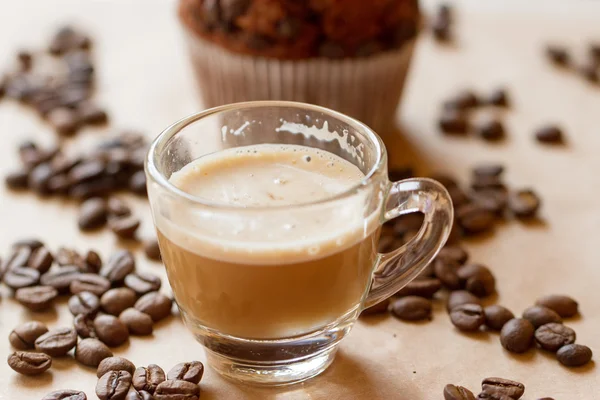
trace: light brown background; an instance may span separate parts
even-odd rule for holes
[[[542,214],[548,224],[531,226],[512,221],[498,228],[493,237],[468,244],[473,260],[488,263],[498,278],[499,302],[519,313],[540,295],[558,292],[574,295],[580,302],[583,317],[567,323],[577,331],[578,342],[589,345],[600,357],[600,267],[599,263],[600,231],[600,86],[592,87],[573,74],[561,72],[548,65],[541,53],[543,44],[551,40],[565,43],[582,53],[590,38],[600,39],[600,2],[474,1],[460,2],[456,18],[456,45],[442,48],[426,36],[420,40],[402,109],[403,138],[397,137],[390,149],[394,163],[415,162],[420,172],[449,171],[465,178],[470,167],[480,161],[496,160],[507,164],[507,181],[516,187],[533,186],[544,198]],[[500,376],[525,382],[527,400],[550,395],[559,400],[591,400],[600,398],[600,370],[593,364],[576,371],[561,367],[551,355],[535,350],[518,357],[504,352],[496,334],[464,335],[454,330],[439,302],[433,322],[424,324],[407,324],[388,316],[358,323],[330,369],[312,381],[283,390],[265,390],[232,385],[208,369],[202,384],[202,399],[398,399],[403,400],[440,399],[443,386],[450,381],[477,390],[483,377]],[[174,13],[174,3],[162,0],[5,0],[0,6],[0,65],[7,65],[18,47],[39,47],[58,24],[71,21],[80,23],[94,34],[100,77],[99,98],[109,106],[114,127],[139,128],[152,137],[171,122],[200,108],[192,89],[188,65]],[[66,244],[83,251],[92,246],[106,255],[117,245],[111,234],[83,235],[76,230],[74,205],[54,200],[40,201],[30,194],[13,195],[0,186],[0,250],[4,256],[13,240],[34,234],[54,248]],[[458,88],[471,87],[486,93],[499,84],[509,87],[513,106],[503,117],[510,137],[504,144],[490,145],[473,138],[444,138],[436,131],[434,119],[442,99]],[[19,376],[0,361],[0,399],[38,399],[51,390],[62,388],[82,389],[94,399],[95,373],[69,359],[56,359],[50,372],[36,378]],[[176,318],[158,324],[153,338],[136,338],[115,351],[140,365],[156,362],[166,369],[180,361],[205,358],[202,350]],[[28,111],[10,102],[0,103],[0,172],[17,163],[16,145],[28,137],[50,144],[54,134]],[[4,293],[0,305],[0,355],[5,358],[10,350],[6,337],[16,323],[33,318]],[[568,132],[568,147],[555,149],[537,145],[532,139],[532,129],[547,121],[558,121]],[[53,327],[71,324],[71,316],[64,304],[54,314],[35,316]],[[76,137],[89,145],[107,132],[91,129]],[[140,201],[136,211],[145,217],[144,235],[152,234],[146,203]],[[164,275],[160,264],[148,262],[139,254],[139,267]],[[428,10],[435,2],[426,1]]]

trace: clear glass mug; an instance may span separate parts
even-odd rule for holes
[[[350,331],[361,311],[389,297],[415,278],[435,256],[447,239],[453,219],[451,199],[443,186],[430,179],[412,179],[392,183],[388,179],[386,150],[380,138],[364,124],[342,114],[322,107],[294,102],[262,101],[227,105],[200,112],[175,123],[160,134],[151,146],[146,162],[148,193],[163,259],[174,296],[186,324],[205,348],[209,365],[226,377],[253,384],[280,385],[303,381],[324,371],[332,362],[340,342]],[[330,152],[356,165],[365,175],[361,182],[347,191],[323,200],[271,207],[242,207],[230,204],[215,204],[182,191],[169,180],[171,175],[198,158],[229,149],[261,144],[302,145]],[[423,227],[410,242],[388,254],[376,253],[381,224],[402,214],[413,212],[424,213]],[[299,242],[298,231],[304,233]]]

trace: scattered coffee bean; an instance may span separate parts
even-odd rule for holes
[[[13,243],[13,248],[19,249],[18,248],[26,247],[30,249],[32,251],[34,251],[38,249],[43,246],[44,246],[44,243],[39,240],[35,238],[26,238],[24,239],[20,239]]]
[[[536,215],[540,207],[541,201],[535,192],[529,189],[512,192],[508,200],[508,206],[515,216],[519,218],[531,218]]]
[[[100,302],[97,296],[93,293],[84,291],[84,292],[77,293],[71,296],[68,302],[69,311],[75,316],[80,314],[95,315],[100,307]]]
[[[434,18],[432,22],[432,26],[431,27],[433,35],[436,40],[440,42],[448,42],[451,38],[451,22],[449,18],[445,17],[438,13]]]
[[[455,109],[447,109],[443,111],[443,112],[438,122],[438,125],[441,131],[447,134],[466,134],[469,128],[468,122],[465,116],[462,112]]]
[[[131,289],[124,287],[119,288],[114,288],[109,290],[101,296],[100,303],[102,308],[106,313],[117,316],[124,310],[134,305],[137,299],[136,293]]]
[[[391,308],[393,314],[397,317],[403,320],[411,321],[430,320],[432,317],[432,304],[430,300],[416,296],[406,296],[394,301]]]
[[[5,184],[9,189],[16,190],[26,189],[28,187],[29,173],[26,169],[19,169],[9,172],[5,177]]]
[[[75,359],[82,364],[91,367],[98,367],[101,361],[113,355],[109,348],[103,343],[97,339],[91,338],[86,338],[78,342],[75,349]]]
[[[81,273],[79,267],[72,265],[62,267],[54,271],[50,271],[46,273],[41,276],[40,281],[42,285],[54,287],[60,293],[64,293],[68,292],[70,285],[79,275]]]
[[[94,328],[97,338],[110,347],[116,347],[126,342],[129,337],[129,333],[127,327],[117,318],[111,315],[99,315],[94,320]]]
[[[535,132],[535,136],[538,142],[542,143],[551,144],[561,144],[564,142],[563,135],[563,131],[559,127],[552,125],[542,127]]]
[[[554,311],[546,307],[542,306],[533,306],[526,309],[523,313],[523,318],[529,320],[535,328],[537,328],[543,325],[550,323],[562,323],[562,318]]]
[[[560,363],[568,367],[577,367],[582,366],[588,363],[591,359],[593,354],[590,348],[586,346],[577,344],[569,344],[562,347],[557,351],[557,358]]]
[[[121,217],[131,215],[131,210],[129,206],[121,199],[115,197],[111,197],[108,201],[108,211],[110,216],[115,217]]]
[[[479,99],[475,93],[469,90],[462,90],[451,100],[446,104],[446,109],[455,109],[462,110],[471,109],[477,107],[480,103]]]
[[[598,71],[598,66],[595,61],[587,62],[577,68],[578,72],[580,73],[583,78],[592,83],[597,83],[600,78]]]
[[[121,370],[119,371],[110,371],[100,377],[97,383],[95,391],[96,394],[100,400],[124,400],[131,385],[132,375],[125,371]]]
[[[535,340],[542,349],[555,352],[563,346],[574,343],[576,339],[576,334],[574,330],[560,323],[551,322],[540,326],[535,332]]]
[[[433,267],[434,273],[436,277],[444,286],[450,290],[455,290],[460,289],[460,281],[457,272],[459,264],[448,259],[441,258],[438,256],[433,262]]]
[[[172,380],[182,380],[197,384],[201,381],[203,375],[204,369],[204,365],[199,361],[194,361],[190,362],[186,362],[180,363],[174,366],[167,374],[167,379]]]
[[[385,299],[380,302],[362,310],[361,314],[359,315],[364,316],[373,315],[386,313],[388,311],[390,302],[389,298]]]
[[[139,391],[146,391],[152,394],[154,393],[158,385],[164,381],[165,381],[165,374],[163,370],[157,364],[151,364],[147,367],[138,367],[133,374],[132,383],[135,389]]]
[[[483,123],[477,127],[477,132],[480,137],[486,140],[491,141],[496,141],[505,138],[505,130],[503,124],[498,120],[488,120]]]
[[[119,316],[119,320],[126,326],[128,330],[131,335],[138,335],[143,336],[152,334],[153,330],[153,322],[152,318],[148,315],[134,308],[128,308],[121,312]]]
[[[29,173],[28,186],[30,188],[35,192],[40,195],[46,195],[49,193],[48,188],[48,183],[53,174],[51,166],[47,163],[43,163],[38,165]]]
[[[131,239],[135,237],[135,234],[140,225],[140,220],[133,216],[129,215],[129,216],[111,218],[109,221],[109,227],[119,238],[126,239]]]
[[[88,101],[83,101],[78,105],[77,110],[77,118],[80,123],[88,125],[99,125],[107,123],[108,119],[108,115],[105,110],[98,106],[98,105]]]
[[[110,371],[126,371],[133,376],[133,374],[136,368],[132,362],[125,358],[116,356],[114,356],[103,359],[98,366],[97,371],[97,377],[100,378],[105,374]]]
[[[100,275],[108,279],[112,284],[122,282],[126,276],[134,271],[135,267],[135,260],[131,252],[127,250],[119,250],[111,256],[106,264],[100,269]]]
[[[32,268],[24,267],[15,267],[5,272],[3,279],[5,284],[12,289],[16,290],[17,289],[33,286],[39,283],[40,277],[40,273],[36,270]]]
[[[145,172],[142,170],[136,172],[130,177],[129,184],[129,189],[134,193],[141,195],[146,195],[147,193]]]
[[[36,270],[41,274],[47,272],[50,268],[54,260],[52,253],[45,247],[39,247],[33,252],[31,256],[28,260],[28,266]]]
[[[97,296],[101,296],[109,290],[111,286],[110,282],[105,278],[96,274],[88,273],[82,273],[77,276],[70,284],[70,292],[74,294],[84,292],[88,292],[93,294]]]
[[[76,345],[77,341],[77,334],[72,328],[57,328],[49,331],[36,339],[35,344],[35,349],[54,357],[59,357],[64,355]]]
[[[160,290],[161,284],[161,279],[157,276],[149,273],[138,271],[139,272],[132,273],[126,276],[124,282],[125,286],[133,290],[137,294],[141,296],[147,293]]]
[[[469,390],[461,386],[457,386],[450,384],[445,386],[443,394],[445,400],[476,400],[474,394]]]
[[[525,391],[525,387],[522,383],[506,379],[494,377],[490,377],[483,380],[482,385],[482,392],[490,396],[489,399],[494,399],[502,395],[506,396],[512,399],[516,400],[520,399],[523,395]]]
[[[166,380],[158,385],[154,394],[154,398],[157,400],[174,400],[178,399],[193,400],[198,400],[200,393],[200,387],[196,384],[182,380]]]
[[[448,297],[447,306],[448,313],[454,308],[461,305],[466,304],[476,304],[481,305],[481,300],[469,292],[464,290],[458,290],[450,293]]]
[[[102,261],[98,253],[92,250],[89,250],[86,255],[84,259],[85,267],[86,265],[86,270],[90,271],[96,274],[99,272],[102,266]]]
[[[50,111],[46,117],[48,121],[53,128],[59,135],[64,136],[69,136],[75,133],[79,126],[77,117],[76,113],[72,110],[66,107],[59,107]]]
[[[546,307],[556,312],[560,317],[565,318],[569,318],[574,316],[578,314],[578,304],[575,300],[568,296],[562,295],[549,295],[538,299],[535,304]]]
[[[504,170],[504,166],[497,164],[482,164],[476,166],[472,169],[472,173],[475,178],[490,178],[488,177],[499,178],[503,174]]]
[[[488,189],[484,189],[471,193],[471,200],[475,205],[484,209],[500,217],[502,217],[508,203],[508,193],[503,189],[495,189],[492,188]]]
[[[51,367],[52,363],[52,359],[48,355],[44,354],[28,352],[14,352],[8,356],[8,364],[12,369],[21,374],[28,375],[37,375],[43,373]]]
[[[86,231],[99,228],[106,224],[108,211],[107,210],[107,205],[105,200],[101,198],[90,198],[82,203],[79,210],[78,225],[81,230]]]
[[[45,395],[41,400],[87,400],[87,397],[85,393],[80,391],[67,389],[62,389],[64,390],[59,390],[51,392]]]
[[[570,60],[569,54],[565,48],[560,46],[554,45],[550,45],[546,47],[546,54],[550,61],[559,66],[565,66],[569,64]]]
[[[493,176],[473,175],[472,180],[470,185],[472,190],[478,192],[485,190],[502,190],[506,191],[506,188],[500,176]]]
[[[484,308],[485,319],[485,323],[488,328],[495,330],[500,331],[505,324],[505,323],[514,318],[514,314],[508,309],[502,306],[498,305],[492,305]]]
[[[464,283],[466,289],[472,293],[479,297],[487,297],[495,292],[495,278],[488,268],[479,264],[467,264],[458,269],[457,274],[461,282]]]
[[[61,266],[75,266],[81,269],[84,267],[85,263],[83,258],[77,251],[63,247],[61,247],[55,255],[55,259],[57,263]]]
[[[6,270],[10,270],[17,267],[27,267],[32,255],[32,249],[27,246],[17,246],[11,255],[7,260],[3,268]]]
[[[171,312],[172,300],[160,292],[151,292],[144,295],[138,299],[134,306],[138,310],[147,314],[156,322],[169,316]]]
[[[42,322],[34,321],[30,321],[21,324],[14,328],[9,335],[9,343],[15,348],[19,350],[24,350],[33,349],[35,346],[35,340],[44,334],[48,332],[48,328]]]
[[[450,316],[451,321],[459,330],[466,331],[474,331],[479,329],[485,322],[485,318],[483,308],[477,304],[464,304],[451,309]]]
[[[405,296],[418,296],[427,298],[431,298],[437,291],[441,289],[442,285],[441,281],[436,278],[427,278],[423,279],[417,279],[412,281],[394,295],[402,297]]]
[[[506,323],[501,330],[500,339],[502,346],[508,351],[516,353],[522,353],[528,350],[532,344],[534,336],[534,327],[530,322],[524,319],[514,318]]]
[[[159,245],[157,240],[155,239],[149,239],[144,241],[143,245],[144,251],[145,253],[148,258],[153,260],[160,261],[161,259],[161,255]]]
[[[74,327],[76,331],[78,336],[82,338],[88,338],[90,337],[95,338],[97,337],[93,323],[93,317],[87,314],[80,314],[75,316],[73,321]]]
[[[35,286],[31,287],[19,288],[15,293],[15,298],[18,302],[32,311],[36,312],[45,310],[51,307],[54,301],[58,295],[58,291],[54,288],[50,286]]]
[[[446,245],[439,252],[437,257],[442,259],[451,261],[456,263],[459,265],[463,265],[467,261],[469,256],[465,249],[459,246],[455,245]]]
[[[509,105],[508,96],[506,90],[502,88],[497,88],[499,89],[494,90],[486,100],[486,103],[490,105],[502,107],[505,107]]]
[[[475,234],[489,230],[493,227],[495,219],[496,218],[494,213],[482,207],[475,204],[468,204],[463,206],[462,206],[456,210],[457,223],[461,226],[465,233],[471,234]]]

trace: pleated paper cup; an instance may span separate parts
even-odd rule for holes
[[[362,121],[378,132],[382,133],[393,126],[395,115],[402,93],[414,46],[414,40],[406,42],[400,49],[385,52],[366,57],[338,60],[323,58],[303,60],[283,60],[238,54],[227,50],[187,31],[186,34],[192,63],[204,105],[210,107],[236,102],[262,100],[281,100],[296,101],[315,104],[336,110]]]

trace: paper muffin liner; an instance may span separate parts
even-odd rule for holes
[[[399,49],[361,58],[351,58],[340,60],[321,58],[302,60],[283,60],[236,54],[186,31],[192,63],[204,105],[210,107],[236,102],[260,100],[284,100],[310,103],[333,109],[353,117],[365,123],[377,132],[381,133],[392,126],[402,93],[414,46],[414,40],[407,42]]]

